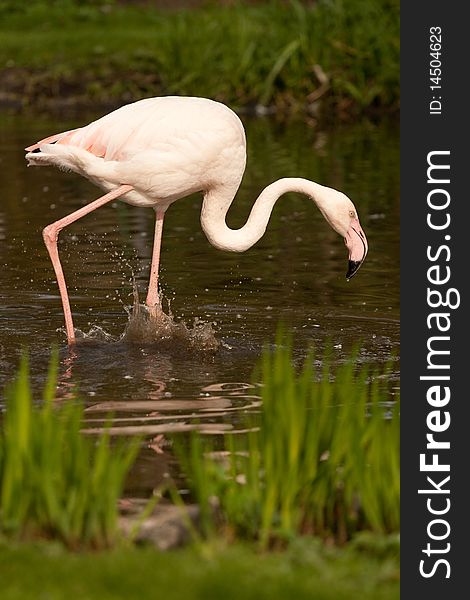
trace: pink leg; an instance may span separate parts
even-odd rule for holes
[[[134,188],[129,185],[121,185],[121,186],[65,217],[45,227],[43,231],[43,237],[53,265],[57,280],[62,301],[65,320],[68,343],[70,344],[75,341],[75,336],[73,322],[65,279],[59,257],[57,244],[59,232],[66,226],[74,222],[98,208],[132,190]]]
[[[163,225],[164,215],[164,211],[156,210],[156,218],[154,242],[150,278],[146,303],[152,316],[157,316],[157,311],[160,305],[160,300],[158,292],[158,276]]]

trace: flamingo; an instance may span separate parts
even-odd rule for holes
[[[44,228],[43,236],[55,273],[63,306],[68,344],[75,342],[75,333],[66,284],[57,246],[59,232],[66,226],[118,198],[131,205],[154,208],[156,214],[155,231],[149,284],[146,302],[150,314],[156,316],[161,309],[158,288],[158,275],[163,224],[165,212],[173,202],[195,192],[203,192],[201,226],[211,244],[222,251],[242,252],[254,245],[264,234],[274,205],[279,197],[287,192],[299,192],[313,200],[331,227],[343,237],[349,253],[348,281],[362,265],[368,250],[367,239],[361,227],[355,206],[344,193],[303,178],[282,178],[267,186],[255,201],[246,224],[236,231],[226,226],[226,215],[239,187],[246,166],[246,144],[244,127],[236,114],[223,104],[205,98],[169,96],[145,99],[124,106],[81,128],[53,135],[25,148],[28,166],[52,165],[84,176],[106,191],[103,196]]]

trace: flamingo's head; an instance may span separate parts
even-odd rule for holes
[[[352,278],[358,270],[364,261],[368,251],[368,243],[364,232],[361,227],[357,211],[352,201],[344,194],[335,190],[330,190],[335,194],[331,194],[326,203],[322,203],[321,209],[326,219],[334,230],[344,238],[345,244],[349,252],[349,259],[346,277],[347,281]]]

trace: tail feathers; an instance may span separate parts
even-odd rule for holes
[[[25,157],[28,162],[28,166],[41,166],[52,165],[66,171],[72,171],[85,176],[101,178],[112,182],[114,180],[115,166],[114,161],[106,161],[83,149],[78,147],[52,143],[53,144],[41,144],[32,151],[28,152]]]

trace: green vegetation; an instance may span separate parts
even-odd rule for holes
[[[262,407],[259,415],[246,415],[246,435],[225,435],[222,451],[195,433],[187,447],[175,438],[175,448],[194,496],[200,506],[203,532],[207,535],[220,528],[220,517],[229,537],[258,542],[262,548],[306,534],[343,544],[357,532],[367,530],[382,534],[399,531],[399,399],[390,407],[384,407],[379,388],[379,377],[366,367],[355,369],[354,358],[338,368],[333,382],[327,352],[323,358],[321,371],[316,370],[314,354],[308,355],[300,375],[294,369],[290,339],[278,334],[275,353],[264,350],[260,373],[255,377],[262,382]],[[34,407],[29,384],[27,359],[23,358],[16,382],[7,390],[7,405],[0,435],[0,532],[16,536],[57,538],[73,547],[84,545],[98,547],[110,545],[116,536],[117,502],[122,493],[125,478],[138,452],[139,441],[111,446],[108,432],[103,433],[96,442],[80,432],[83,415],[82,404],[71,401],[55,407],[54,400],[57,360],[52,361],[41,407]],[[220,507],[214,511],[214,498]]]
[[[0,101],[6,103],[48,105],[53,99],[91,105],[120,103],[154,95],[180,94],[212,97],[235,107],[273,105],[281,112],[304,110],[321,99],[321,105],[342,115],[354,115],[365,111],[398,109],[399,85],[399,0],[322,0],[309,4],[294,0],[287,2],[274,1],[254,4],[239,2],[227,5],[206,2],[199,9],[160,10],[147,6],[105,2],[10,0],[0,5]]]
[[[76,402],[54,405],[57,357],[52,361],[41,407],[34,406],[30,388],[27,358],[23,357],[16,381],[6,392],[6,409],[0,431],[0,533],[21,537],[49,537],[59,539],[71,547],[89,546],[102,547],[113,543],[117,530],[117,502],[122,493],[126,475],[137,454],[139,444],[137,440],[111,447],[109,435],[105,432],[97,441],[80,433],[83,414],[83,406]]]
[[[212,536],[177,552],[159,554],[153,549],[123,545],[93,554],[85,550],[109,546],[116,539],[117,505],[127,473],[137,453],[138,441],[111,447],[107,432],[94,439],[80,432],[84,409],[74,400],[60,405],[54,402],[57,356],[51,364],[42,402],[36,407],[31,397],[27,360],[23,357],[16,381],[7,390],[7,404],[0,432],[0,576],[3,600],[46,598],[80,598],[105,600],[134,597],[153,598],[157,589],[166,598],[282,599],[291,597],[324,600],[348,600],[360,593],[364,600],[390,600],[399,596],[398,477],[398,400],[392,408],[382,405],[377,373],[354,367],[354,359],[338,368],[333,377],[327,356],[323,357],[321,370],[315,370],[315,357],[310,353],[299,375],[293,366],[290,340],[279,334],[274,352],[265,350],[257,379],[263,381],[261,414],[246,416],[247,435],[227,436],[222,453],[195,435],[186,451],[179,441],[175,444],[193,492],[202,508],[202,527],[205,534],[225,532],[227,536]],[[259,552],[278,547],[284,552]],[[65,547],[86,551],[69,553]],[[218,498],[219,508],[214,510],[214,497]]]
[[[80,599],[87,600],[153,599],[162,597],[166,600],[196,599],[211,600],[284,600],[291,598],[310,600],[350,600],[359,596],[363,600],[396,600],[399,596],[398,547],[396,539],[391,538],[360,540],[341,549],[324,547],[314,540],[297,540],[285,553],[258,554],[246,546],[207,546],[203,555],[192,547],[169,553],[158,553],[152,548],[126,548],[97,553],[68,553],[51,544],[34,547],[30,545],[4,546],[0,543],[0,573],[2,600],[36,600],[41,597],[50,600]]]
[[[223,451],[214,452],[214,445],[203,442],[200,435],[194,434],[188,448],[177,445],[179,455],[195,497],[201,506],[207,534],[213,529],[214,497],[218,501],[223,520],[232,535],[242,539],[259,540],[262,547],[299,534],[309,534],[343,543],[359,530],[370,530],[381,533],[399,531],[399,400],[390,408],[384,407],[379,388],[379,378],[366,367],[355,370],[354,359],[338,368],[333,383],[327,355],[323,358],[321,373],[315,372],[313,355],[308,356],[300,376],[295,373],[290,343],[278,336],[276,352],[264,351],[261,376],[262,388],[262,409],[259,418],[252,415],[246,421],[247,436],[226,436]]]

